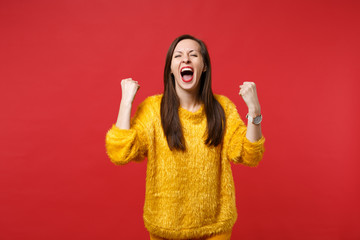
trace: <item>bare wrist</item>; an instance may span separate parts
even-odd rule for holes
[[[132,102],[127,101],[123,100],[121,100],[120,107],[125,108],[130,108],[131,110],[132,106]]]

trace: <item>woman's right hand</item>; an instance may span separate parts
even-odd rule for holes
[[[121,81],[122,95],[119,112],[116,124],[117,127],[121,129],[130,129],[130,125],[131,113],[132,103],[138,90],[140,87],[137,81],[132,80],[132,78],[128,78]]]
[[[132,104],[133,101],[137,92],[140,87],[140,86],[137,81],[132,80],[132,78],[126,78],[128,79],[123,79],[121,82],[122,93],[122,97],[121,102],[127,104]]]

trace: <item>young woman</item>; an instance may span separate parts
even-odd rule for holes
[[[241,120],[234,104],[224,96],[213,94],[211,87],[211,66],[208,52],[204,42],[189,35],[184,35],[175,39],[168,50],[164,73],[164,93],[149,97],[139,105],[134,117],[130,119],[132,103],[139,88],[138,82],[129,78],[121,81],[122,97],[117,121],[107,133],[106,138],[107,153],[114,164],[125,164],[131,161],[140,161],[147,157],[146,190],[143,219],[151,239],[230,239],[232,228],[237,218],[235,202],[235,191],[230,162],[239,163],[250,166],[257,166],[264,152],[264,138],[261,132],[261,110],[257,95],[255,84],[251,82],[244,82],[240,87],[239,94],[248,106],[248,126]]]

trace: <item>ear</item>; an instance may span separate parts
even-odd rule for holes
[[[204,72],[206,72],[207,68],[207,66],[205,64],[203,71]]]

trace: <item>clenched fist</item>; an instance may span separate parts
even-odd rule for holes
[[[121,82],[122,93],[122,97],[121,102],[123,103],[132,104],[133,101],[137,92],[140,87],[140,86],[137,81],[132,80],[132,78],[126,78],[128,79],[123,79]]]
[[[258,115],[261,113],[261,109],[258,98],[256,88],[256,86],[254,82],[244,82],[240,87],[239,96],[240,94],[248,107],[249,111],[252,115]]]

